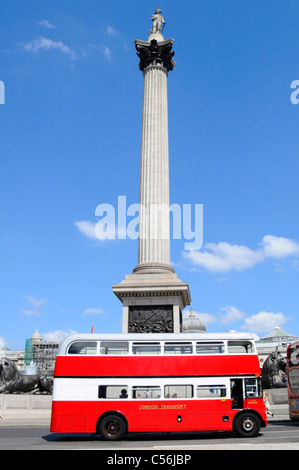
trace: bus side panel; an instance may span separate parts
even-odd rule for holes
[[[159,376],[163,375],[162,368],[162,364],[165,359],[163,356],[163,360],[160,356],[147,356],[149,357],[143,356],[131,356],[129,359],[129,371],[124,375],[128,375],[131,377],[144,377],[148,376],[152,377]]]
[[[173,400],[161,403],[160,401],[133,403],[129,419],[129,432],[151,432],[149,431],[164,432],[196,431],[215,430],[225,430],[232,431],[232,426],[233,418],[237,411],[231,409],[231,403],[229,399],[225,400],[180,400],[179,403]]]
[[[156,432],[161,430],[162,424],[163,412],[161,409],[161,405],[159,401],[151,401],[138,400],[130,402],[130,413],[128,418],[128,432]]]
[[[216,375],[227,375],[227,356],[223,355],[218,355],[216,356],[212,355],[210,356],[194,356],[193,361],[193,375],[197,376]]]
[[[258,355],[253,355],[247,354],[249,355],[231,355],[227,356],[227,363],[226,367],[228,375],[261,375],[261,370]]]
[[[257,355],[246,355],[228,355],[194,356],[194,374],[199,376],[212,375],[247,375],[260,375],[261,371],[258,356]]]
[[[177,402],[172,400],[170,401],[150,401],[138,400],[130,403],[130,413],[128,418],[129,432],[163,432],[167,431],[171,432],[182,431],[193,431],[195,427],[194,400],[189,400]]]
[[[128,432],[153,432],[161,430],[162,416],[160,402],[153,401],[145,403],[143,400],[129,401],[113,401],[105,400],[105,402],[99,402],[91,401],[87,403],[86,432],[95,433],[98,420],[103,414],[110,414],[116,413],[124,416],[128,424]]]
[[[199,431],[211,430],[228,431],[232,431],[232,424],[233,418],[236,412],[231,409],[231,399],[220,399],[218,400],[197,400],[195,403],[196,427],[195,429]]]
[[[105,356],[104,357],[92,356],[57,356],[56,360],[54,376],[57,377],[115,377],[115,371],[118,371],[117,376],[128,376],[129,365],[130,357],[121,357],[113,356],[109,357]]]
[[[193,357],[187,356],[177,355],[179,356],[174,356],[164,357],[160,359],[161,365],[161,376],[172,378],[170,377],[190,376],[194,376],[194,372]]]
[[[176,432],[183,431],[194,431],[196,428],[195,400],[180,400],[180,404],[175,401],[170,401],[165,403],[163,412],[162,431]]]
[[[51,425],[50,430],[51,432],[70,433],[83,433],[88,432],[86,429],[86,402],[75,402],[71,401],[67,402],[53,401],[52,406]]]
[[[67,377],[98,376],[98,358],[90,356],[57,356],[56,359],[54,374],[54,377]]]
[[[97,429],[97,423],[100,416],[104,413],[110,410],[115,411],[116,406],[115,402],[108,402],[102,403],[91,401],[72,401],[68,402],[64,401],[53,401],[52,406],[52,412],[50,432],[69,433],[95,433]],[[127,410],[123,409],[122,411],[126,416]],[[117,409],[123,407],[118,405]]]
[[[265,404],[263,400],[263,398],[246,398],[244,402],[244,408],[251,409],[255,410],[261,417],[265,424],[266,426],[267,424],[267,413]]]
[[[146,377],[147,375],[152,377],[167,376],[194,376],[217,375],[258,375],[261,373],[258,356],[254,355],[236,355],[230,356],[226,355],[210,356],[181,356],[151,356],[147,357],[143,356],[138,357],[130,356],[106,356],[100,357],[84,356],[57,356],[54,377],[115,377],[115,372],[117,369],[117,376]]]

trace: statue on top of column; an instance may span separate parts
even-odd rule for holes
[[[151,16],[151,18],[153,22],[151,32],[150,30],[149,34],[153,34],[161,32],[162,28],[162,26],[166,24],[164,18],[159,14],[163,12],[158,8],[155,10],[155,14]]]

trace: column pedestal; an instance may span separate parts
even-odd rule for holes
[[[159,273],[155,274],[152,271],[148,274],[138,274],[126,275],[124,280],[117,285],[112,286],[113,291],[123,304],[123,318],[122,333],[141,333],[156,332],[177,333],[181,331],[182,317],[182,311],[186,305],[190,305],[191,301],[188,284],[182,282],[175,273],[164,274]]]

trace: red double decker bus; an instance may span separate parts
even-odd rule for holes
[[[254,437],[267,423],[266,412],[262,397],[260,365],[253,338],[249,335],[233,334],[124,334],[116,335],[78,334],[70,336],[61,343],[56,360],[54,376],[51,427],[51,432],[70,433],[100,433],[105,439],[120,440],[126,433],[143,432],[208,431],[214,430],[235,431],[239,436]]]
[[[287,373],[288,393],[289,411],[290,419],[298,421],[299,419],[299,341],[295,341],[288,346],[287,353]]]

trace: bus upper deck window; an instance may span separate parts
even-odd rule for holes
[[[224,343],[220,342],[207,343],[201,342],[197,342],[196,345],[196,353],[205,355],[212,354],[220,354],[224,353]]]
[[[228,352],[234,354],[240,354],[253,353],[254,351],[253,343],[250,341],[245,340],[243,341],[239,341],[235,340],[237,341],[228,341]]]
[[[129,344],[128,342],[116,341],[109,341],[111,342],[105,341],[101,341],[100,348],[100,354],[103,355],[124,355],[128,354],[129,350]]]
[[[68,350],[68,354],[73,355],[95,355],[97,351],[97,344],[96,342],[84,341],[75,341],[69,346]]]
[[[132,353],[135,355],[157,355],[161,353],[161,344],[157,342],[158,343],[133,343],[132,349]]]
[[[193,346],[191,342],[185,343],[181,342],[177,343],[172,343],[168,342],[170,343],[165,343],[164,348],[164,353],[168,355],[185,354],[192,354],[193,350]]]

